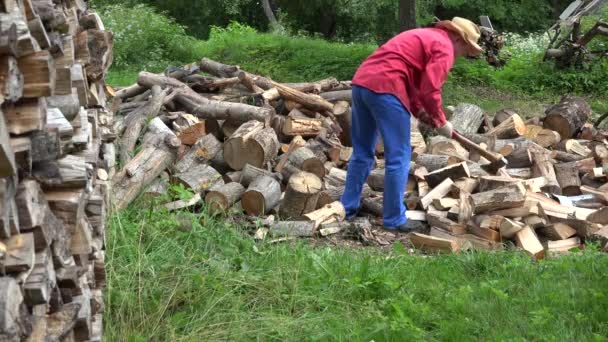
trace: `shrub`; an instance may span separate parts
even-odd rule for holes
[[[197,41],[185,33],[185,29],[173,20],[145,5],[137,5],[130,7],[123,5],[109,5],[101,8],[100,13],[107,28],[114,32],[114,66],[119,69],[162,69],[171,63],[187,63],[197,58],[193,46]]]

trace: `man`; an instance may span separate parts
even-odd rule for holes
[[[404,192],[408,176],[411,154],[410,131],[410,115],[435,128],[439,134],[451,138],[453,131],[452,125],[447,120],[443,109],[441,89],[457,57],[479,55],[483,50],[478,44],[480,28],[469,20],[457,17],[450,21],[441,21],[432,28],[415,29],[399,34],[377,50],[361,65],[353,79],[352,141],[354,150],[348,168],[345,191],[341,199],[349,219],[354,218],[359,210],[362,187],[369,175],[374,162],[375,152],[379,132],[383,140],[386,160],[383,205],[383,220],[385,229],[393,231],[410,232],[421,228],[422,226],[406,219],[404,201]]]

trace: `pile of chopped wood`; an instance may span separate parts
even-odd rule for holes
[[[105,30],[98,15],[88,11],[85,0],[1,0],[0,5],[0,165],[0,262],[2,273],[0,280],[0,341],[100,341],[102,332],[102,290],[105,285],[104,247],[106,203],[105,195],[109,195],[109,180],[107,171],[115,161],[110,142],[113,138],[110,113],[104,110],[106,99],[104,76],[112,61],[112,35]]]
[[[339,200],[344,188],[347,167],[352,151],[350,139],[350,83],[329,79],[311,83],[283,84],[204,58],[200,63],[166,70],[165,74],[141,73],[137,84],[117,91],[114,106],[116,110],[115,131],[121,136],[120,155],[125,167],[113,176],[116,205],[124,209],[140,192],[152,198],[165,193],[170,183],[182,185],[196,194],[192,199],[163,204],[170,210],[200,210],[203,206],[216,215],[231,210],[255,217],[276,216],[281,220],[263,219],[267,226],[255,235],[261,238],[267,235],[297,237],[324,236],[340,233],[372,242],[374,233],[368,218],[343,223],[345,212]],[[497,169],[483,157],[466,150],[454,140],[436,136],[425,141],[417,122],[412,127],[413,160],[405,198],[409,219],[427,222],[431,232],[412,234],[411,241],[415,247],[429,251],[457,251],[470,248],[499,249],[509,240],[540,259],[548,251],[566,251],[595,238],[606,244],[608,215],[608,154],[607,135],[586,123],[592,110],[581,98],[565,97],[560,103],[548,109],[543,120],[536,118],[525,122],[514,110],[503,109],[491,119],[476,105],[462,104],[452,110],[451,120],[456,129],[491,152],[506,157],[509,166]],[[362,212],[381,218],[384,183],[383,145],[380,141],[377,150],[377,162],[364,189]],[[143,130],[142,147],[136,155],[131,156]]]

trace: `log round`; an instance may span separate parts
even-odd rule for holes
[[[559,103],[553,106],[546,111],[546,115],[543,121],[543,124],[545,128],[553,130],[559,133],[562,139],[566,139],[573,138],[581,129],[588,119],[591,113],[591,108],[585,100],[579,97],[571,96],[564,96]]]
[[[323,161],[317,158],[313,152],[309,149],[305,147],[301,147],[292,152],[288,159],[290,164],[300,170],[312,173],[313,174],[322,179],[325,175],[325,169]]]
[[[245,165],[249,164],[256,167],[262,167],[267,162],[274,159],[277,155],[280,147],[275,131],[271,128],[265,128],[263,123],[256,121],[250,121],[238,127],[240,128],[224,143],[223,153],[224,159],[229,166],[234,170],[242,170]]]
[[[226,212],[231,206],[239,200],[245,191],[245,188],[240,183],[232,182],[220,186],[216,186],[210,189],[210,190],[205,197],[205,201],[211,214],[218,214]]]
[[[294,175],[290,178],[286,189],[284,198],[279,211],[281,218],[291,218],[298,219],[316,209],[319,193],[322,188],[322,181],[315,175],[308,172],[301,172]]]
[[[281,197],[281,188],[279,182],[273,178],[268,176],[263,176],[254,180],[249,186],[246,192],[242,195],[241,204],[247,215],[254,216],[261,216],[267,213],[278,205]]]

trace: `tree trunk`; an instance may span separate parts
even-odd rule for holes
[[[280,207],[280,212],[281,217],[288,218],[299,219],[316,209],[319,193],[322,188],[322,182],[316,175],[306,172],[302,172],[293,175],[289,180],[283,201]]]
[[[235,203],[239,200],[245,191],[244,186],[239,183],[233,182],[218,186],[213,186],[205,197],[205,202],[209,209],[210,213],[215,214],[224,213]]]
[[[281,188],[279,182],[273,178],[268,176],[263,176],[254,180],[249,186],[246,192],[242,195],[241,204],[246,213],[251,216],[261,216],[266,214],[278,205],[281,197]]]
[[[416,18],[416,0],[399,0],[399,13],[400,31],[406,31],[417,27]]]
[[[246,163],[256,167],[262,167],[267,162],[274,159],[277,155],[280,146],[276,134],[272,128],[265,128],[261,122],[255,121],[249,121],[241,126],[230,138],[224,145],[223,150],[224,159],[233,170],[242,170]]]
[[[574,138],[587,121],[591,113],[591,108],[584,99],[573,96],[564,96],[559,103],[553,106],[546,111],[546,115],[543,122],[544,127],[555,131],[559,133],[562,139]]]

